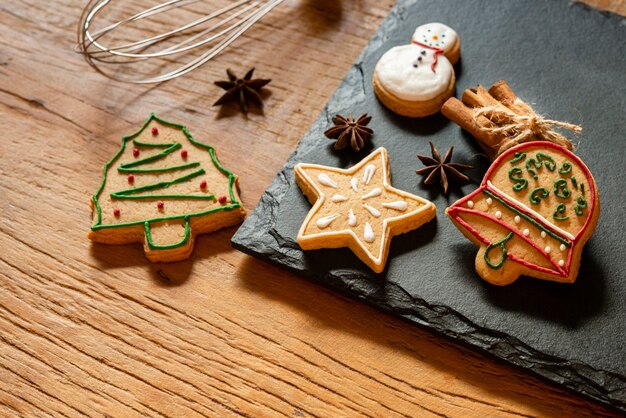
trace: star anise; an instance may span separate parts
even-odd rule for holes
[[[349,144],[357,153],[365,146],[365,141],[369,139],[373,133],[372,129],[367,127],[372,118],[365,113],[354,120],[351,114],[347,118],[338,114],[331,119],[335,125],[325,131],[324,135],[331,139],[338,139],[333,147],[337,150],[345,149]]]
[[[428,185],[434,184],[438,181],[444,190],[444,194],[447,194],[448,188],[448,179],[459,181],[468,181],[469,177],[461,172],[473,168],[471,165],[459,163],[452,163],[451,160],[454,147],[450,148],[442,159],[436,147],[429,141],[431,149],[432,157],[417,155],[420,160],[426,167],[416,171],[417,174],[426,176],[424,183]]]
[[[259,93],[260,89],[271,81],[271,79],[252,79],[254,67],[247,72],[243,78],[239,78],[229,69],[226,70],[229,80],[227,81],[217,81],[213,83],[226,91],[212,106],[227,104],[228,103],[238,101],[240,107],[243,112],[247,113],[250,102],[259,107],[263,107],[262,97]]]

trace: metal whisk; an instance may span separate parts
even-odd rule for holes
[[[95,70],[112,79],[139,84],[157,83],[173,79],[188,73],[207,62],[220,53],[258,21],[284,0],[241,0],[233,2],[216,10],[195,10],[189,6],[196,3],[203,3],[205,7],[208,0],[170,0],[138,12],[128,17],[124,17],[102,28],[92,31],[92,27],[98,15],[113,6],[112,0],[90,0],[83,11],[78,28],[78,40],[77,51],[83,54],[86,60]],[[157,75],[147,76],[140,71],[145,68],[134,68],[123,74],[112,69],[121,69],[120,64],[130,64],[153,59],[160,59],[156,69]],[[153,17],[175,9],[184,10],[174,19],[171,13],[163,15],[159,21]],[[135,40],[132,33],[147,33],[151,36]],[[128,15],[125,9],[129,4],[125,1],[120,1],[121,13]],[[196,17],[187,23],[176,23],[182,20],[182,15]],[[136,28],[133,24],[145,19],[143,28]],[[148,20],[152,17],[152,24],[146,32]],[[115,14],[115,10],[109,10],[110,14]]]

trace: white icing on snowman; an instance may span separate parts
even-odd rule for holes
[[[434,98],[446,92],[454,75],[454,69],[444,54],[448,47],[452,47],[457,38],[456,32],[445,25],[438,23],[430,23],[418,27],[413,36],[413,43],[392,48],[384,54],[378,62],[375,70],[379,81],[384,88],[399,99],[410,101],[426,101]]]
[[[422,25],[416,28],[412,38],[412,42],[426,45],[433,48],[443,49],[444,53],[449,52],[451,48],[455,45],[458,39],[457,33],[451,28],[446,25],[439,23],[427,23],[429,24]]]

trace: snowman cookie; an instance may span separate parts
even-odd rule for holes
[[[413,117],[425,117],[438,112],[445,101],[453,95],[455,86],[455,74],[452,66],[458,61],[460,54],[460,40],[456,32],[446,25],[439,23],[430,23],[417,27],[413,35],[411,44],[392,48],[383,55],[376,65],[373,78],[373,84],[375,93],[385,106],[394,112],[404,116]]]

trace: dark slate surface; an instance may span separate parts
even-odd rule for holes
[[[231,242],[237,249],[275,263],[333,289],[493,355],[561,385],[626,411],[626,252],[623,245],[626,198],[624,169],[626,129],[626,26],[622,18],[565,1],[420,1],[400,0],[346,76],[320,115]],[[577,152],[593,172],[600,190],[602,210],[598,228],[583,252],[582,266],[576,285],[565,285],[524,278],[505,288],[495,287],[481,280],[472,269],[477,249],[461,235],[444,214],[445,207],[477,187],[488,164],[474,140],[442,116],[410,120],[387,111],[374,97],[370,80],[375,63],[388,48],[409,42],[416,25],[439,20],[456,29],[462,40],[462,58],[456,69],[458,92],[480,83],[486,86],[505,78],[516,93],[550,118],[583,124],[583,134],[577,138]],[[387,269],[380,276],[371,272],[347,249],[302,252],[294,238],[310,206],[294,182],[292,167],[299,161],[347,168],[380,145],[389,149],[393,186],[434,200],[438,210],[437,219],[415,231],[393,239]],[[454,144],[456,160],[474,163],[473,183],[452,189],[449,198],[422,184],[414,171],[421,166],[415,155],[429,153],[427,140],[432,140],[442,151]],[[333,114],[370,112],[375,136],[371,147],[357,154],[333,152],[331,141],[322,136]]]

